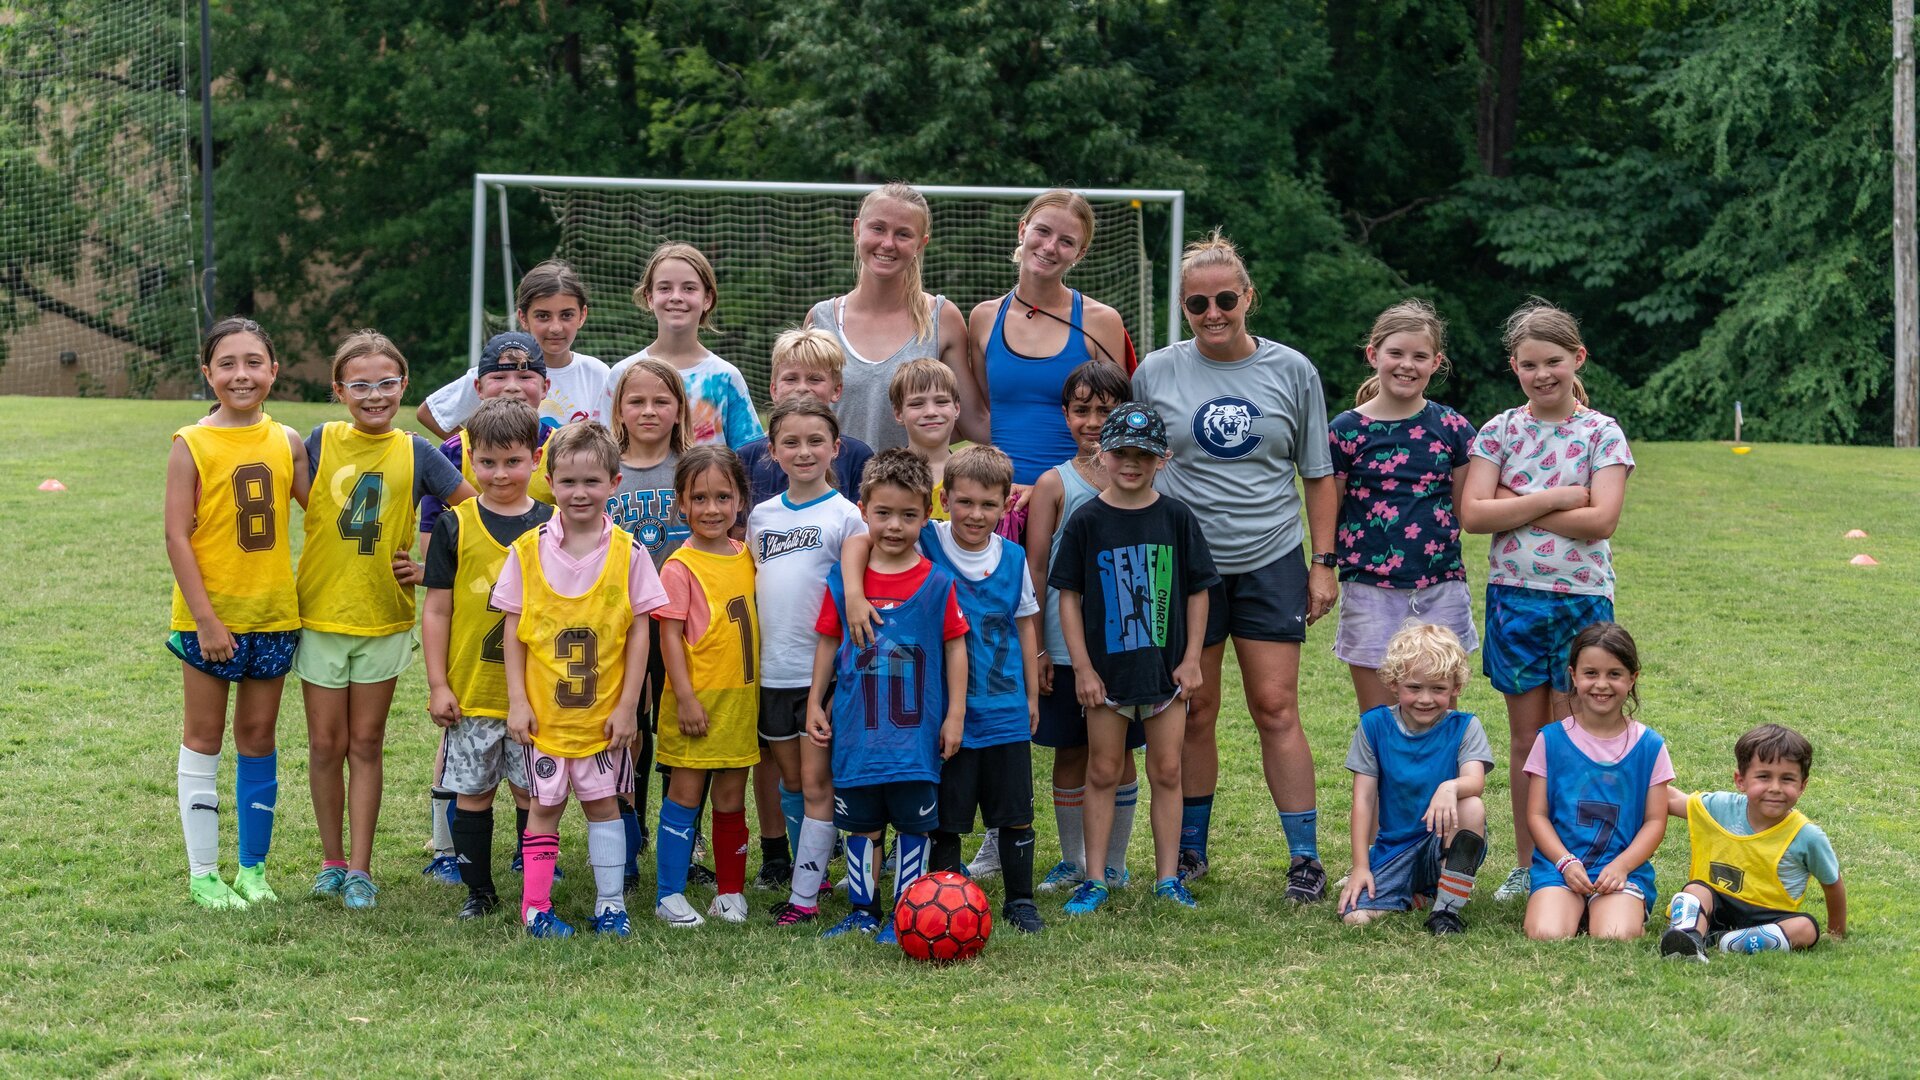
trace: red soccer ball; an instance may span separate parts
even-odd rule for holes
[[[940,871],[917,878],[900,895],[893,913],[894,926],[900,946],[908,957],[938,964],[970,959],[984,949],[992,929],[992,911],[986,894],[964,875],[950,871]]]

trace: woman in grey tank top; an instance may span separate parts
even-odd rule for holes
[[[818,302],[810,311],[805,324],[833,333],[845,356],[842,394],[836,406],[843,434],[859,439],[878,451],[908,445],[904,428],[895,419],[888,392],[893,373],[910,360],[928,358],[940,360],[956,373],[964,417],[968,403],[979,395],[966,367],[966,325],[956,306],[921,289],[921,259],[929,236],[931,217],[925,198],[908,185],[895,183],[878,188],[864,200],[853,226],[858,279],[852,293]],[[984,442],[988,434],[961,428],[962,437]],[[880,350],[890,341],[902,342],[888,353]],[[868,343],[865,351],[854,342]]]

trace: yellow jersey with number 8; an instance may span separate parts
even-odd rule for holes
[[[624,689],[626,639],[635,617],[627,588],[635,544],[624,530],[608,527],[609,546],[599,578],[582,596],[566,597],[549,586],[541,566],[539,547],[544,527],[528,531],[514,543],[522,576],[522,606],[517,637],[527,647],[526,690],[537,722],[531,740],[540,751],[556,757],[577,758],[590,756],[608,748],[605,725]]]
[[[666,561],[683,564],[704,596],[710,617],[699,640],[684,645],[689,677],[700,705],[707,713],[707,733],[702,736],[683,736],[678,727],[678,699],[670,686],[662,696],[656,743],[656,760],[668,766],[707,769],[739,768],[758,763],[758,635],[754,567],[748,548],[724,557],[682,546]]]
[[[198,490],[191,545],[213,611],[233,634],[299,629],[300,624],[288,533],[293,464],[289,429],[263,414],[260,421],[243,429],[192,424],[176,431],[173,437],[184,442],[195,464]],[[172,630],[195,631],[197,626],[176,581],[170,621]]]
[[[297,580],[302,627],[318,631],[373,638],[411,630],[415,619],[415,589],[396,582],[391,565],[396,552],[411,551],[417,526],[414,486],[415,446],[411,434],[397,429],[375,436],[360,431],[347,421],[334,421],[322,426],[317,466],[304,519],[304,539]]]

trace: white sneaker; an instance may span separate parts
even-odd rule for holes
[[[734,924],[743,924],[747,921],[749,911],[748,904],[743,895],[739,893],[717,895],[709,906],[708,915],[719,918]]]
[[[1000,874],[1002,870],[1002,865],[998,843],[998,829],[988,829],[985,834],[985,839],[972,861],[966,864],[966,873],[969,878],[979,880]]]
[[[658,902],[655,911],[655,916],[674,928],[689,929],[702,926],[705,920],[694,911],[683,894],[676,893],[669,895]]]
[[[1511,871],[1503,883],[1495,892],[1493,898],[1497,902],[1508,902],[1526,897],[1531,889],[1530,871],[1523,867],[1517,867]]]

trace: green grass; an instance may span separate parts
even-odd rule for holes
[[[758,909],[752,925],[671,934],[640,912],[632,941],[527,942],[506,919],[479,928],[454,924],[459,893],[418,877],[433,738],[419,666],[402,677],[388,746],[387,799],[374,870],[384,886],[378,911],[360,916],[299,898],[319,856],[307,795],[299,691],[289,686],[282,717],[282,791],[272,875],[286,903],[227,916],[206,915],[188,904],[173,782],[180,700],[178,664],[163,650],[169,582],[159,517],[168,433],[199,415],[196,404],[0,399],[6,482],[0,493],[0,546],[15,553],[0,591],[0,934],[0,1074],[457,1074],[608,1070],[706,1075],[870,1067],[953,1074],[1209,1073],[1329,1075],[1515,1071],[1624,1075],[1910,1074],[1913,1068],[1920,855],[1916,855],[1915,567],[1920,565],[1920,456],[1886,450],[1763,445],[1741,458],[1714,444],[1642,445],[1619,537],[1620,618],[1637,634],[1645,664],[1642,718],[1666,735],[1683,786],[1726,785],[1734,737],[1756,722],[1783,721],[1810,735],[1819,754],[1803,808],[1831,834],[1849,884],[1852,935],[1803,955],[1717,960],[1705,968],[1658,963],[1653,942],[1530,944],[1519,932],[1520,909],[1486,899],[1512,857],[1502,766],[1489,790],[1493,850],[1464,938],[1436,943],[1409,917],[1356,933],[1338,926],[1329,905],[1294,910],[1278,901],[1286,855],[1260,774],[1252,729],[1229,686],[1212,875],[1197,886],[1198,913],[1171,913],[1136,885],[1096,918],[1072,924],[1043,902],[1050,929],[1035,940],[1000,934],[978,962],[946,970],[914,966],[887,949],[778,932]],[[1348,674],[1328,653],[1332,623],[1313,630],[1303,666],[1303,715],[1316,758],[1323,847],[1333,877],[1344,871],[1350,781],[1340,766],[1354,719]],[[562,913],[577,914],[590,899],[580,818],[563,823]],[[1500,698],[1476,677],[1463,705],[1481,714],[1504,764],[1505,724]],[[1685,827],[1676,823],[1656,860],[1664,895],[1686,872]],[[303,430],[336,409],[285,404],[275,414]],[[1144,813],[1131,856],[1139,878],[1151,861]],[[1050,814],[1041,806],[1043,859],[1051,860]],[[66,495],[33,490],[47,476],[66,482]],[[1874,570],[1847,565],[1858,550],[1882,561]],[[1473,542],[1468,565],[1484,566],[1484,541]]]

